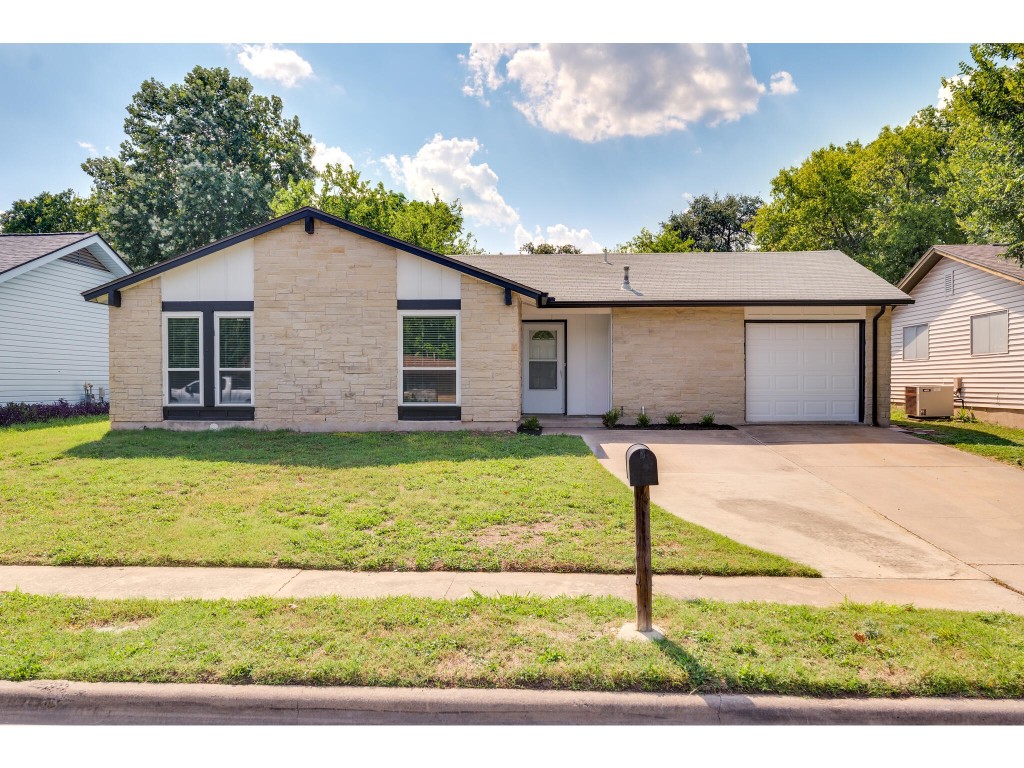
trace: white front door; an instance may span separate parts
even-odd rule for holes
[[[746,324],[746,418],[748,422],[795,421],[839,421],[856,422],[860,420],[861,379],[860,360],[860,325],[855,322],[778,323],[767,322]]]
[[[562,323],[539,323],[529,322],[523,324],[523,412],[529,414],[561,414],[565,412],[565,347],[564,338],[565,328]]]

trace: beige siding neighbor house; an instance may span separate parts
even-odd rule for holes
[[[915,298],[915,305],[898,307],[893,314],[892,341],[892,401],[903,406],[906,387],[947,386],[958,389],[956,403],[974,411],[979,418],[1019,427],[1024,426],[1024,270],[1017,263],[1002,256],[1006,247],[990,245],[939,245],[929,249],[898,286]]]
[[[642,410],[657,421],[674,412],[690,422],[711,411],[721,423],[800,421],[888,423],[890,308],[912,299],[839,252],[710,254],[442,256],[307,207],[226,239],[85,292],[85,299],[110,306],[111,422],[115,428],[205,428],[214,423],[303,430],[513,429],[524,414],[594,416],[618,406],[630,424]]]

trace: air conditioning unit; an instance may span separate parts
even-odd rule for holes
[[[918,386],[905,388],[905,395],[906,411],[908,416],[920,418],[949,418],[953,416],[954,398],[954,388],[949,386]]]

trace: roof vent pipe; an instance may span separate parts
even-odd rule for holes
[[[632,289],[629,278],[629,266],[624,266],[624,274],[621,289],[631,291]]]

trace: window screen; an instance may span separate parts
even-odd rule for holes
[[[167,356],[166,365],[168,405],[202,405],[202,400],[200,368],[201,348],[201,322],[199,317],[172,317],[166,317]]]
[[[929,341],[928,326],[927,324],[908,326],[903,328],[903,360],[927,360],[929,355],[928,345]]]
[[[218,343],[218,400],[220,404],[231,405],[251,405],[253,401],[252,390],[252,323],[251,316],[219,316],[217,329]]]
[[[529,374],[528,381],[530,390],[554,390],[558,388],[557,375],[557,359],[558,355],[556,335],[547,329],[531,332],[529,344]]]
[[[971,347],[972,355],[1004,354],[1008,353],[1008,315],[1006,311],[973,316],[971,318]]]
[[[403,316],[402,321],[402,386],[404,403],[457,403],[457,324],[455,316]]]

